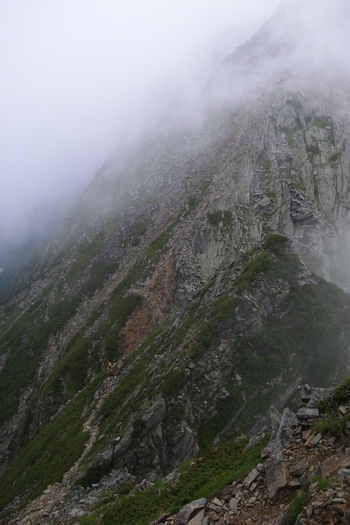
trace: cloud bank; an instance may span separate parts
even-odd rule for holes
[[[60,209],[63,202],[68,206],[118,142],[129,135],[145,134],[162,120],[171,118],[172,110],[184,111],[193,103],[209,75],[224,57],[245,41],[275,10],[279,0],[247,0],[243,3],[230,0],[179,0],[175,2],[168,0],[128,0],[50,0],[12,0],[0,3],[0,64],[2,81],[0,86],[1,144],[0,240],[26,234],[31,223],[30,217],[37,216],[37,208]]]

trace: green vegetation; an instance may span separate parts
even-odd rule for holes
[[[334,163],[339,161],[342,155],[342,152],[336,152],[338,153],[334,153],[331,157],[330,156],[328,160],[330,163]]]
[[[210,450],[199,460],[192,462],[190,466],[180,474],[178,483],[173,486],[155,484],[155,486],[133,495],[123,496],[111,505],[109,498],[104,506],[98,508],[91,517],[81,519],[81,525],[88,525],[95,522],[102,513],[101,523],[105,525],[119,523],[126,525],[146,525],[164,512],[178,512],[187,502],[204,497],[207,498],[220,490],[233,481],[242,477],[252,469],[259,462],[261,451],[268,441],[265,440],[255,447],[244,451],[247,441],[228,443],[214,450]]]
[[[266,156],[260,156],[257,161],[257,166],[264,169],[266,171],[270,171],[272,166],[271,160]]]
[[[201,451],[204,451],[211,447],[214,439],[230,422],[233,414],[235,414],[243,404],[243,400],[240,389],[237,385],[231,385],[229,388],[229,396],[225,399],[218,401],[216,405],[216,415],[212,419],[204,421],[201,424],[198,429],[198,443]]]
[[[325,399],[319,402],[318,407],[320,411],[324,416],[324,418],[316,423],[314,427],[314,432],[320,432],[323,434],[330,435],[339,438],[344,431],[350,418],[348,414],[342,416],[339,410],[340,405],[348,403],[350,400],[350,378],[348,377]]]
[[[324,434],[338,438],[340,437],[344,429],[344,418],[338,419],[331,414],[327,414],[324,419],[321,420],[316,423],[313,428],[314,432]]]
[[[76,481],[76,485],[80,485],[84,487],[85,488],[89,487],[94,483],[98,483],[105,474],[105,473],[102,469],[98,469],[94,467],[90,467],[83,476]]]
[[[137,246],[139,243],[141,238],[147,230],[147,226],[143,220],[137,220],[131,227],[129,236],[125,239],[124,243],[127,245],[130,244],[133,246]]]
[[[19,317],[12,326],[0,339],[0,345],[8,348],[6,361],[3,370],[0,386],[0,403],[2,408],[0,416],[0,425],[16,410],[19,400],[20,391],[33,377],[47,343],[50,336],[55,335],[75,311],[78,304],[77,297],[70,300],[66,298],[49,307],[47,313],[48,320],[44,323],[39,322],[43,315],[43,307],[41,297],[27,309],[28,310]]]
[[[187,204],[188,206],[190,211],[191,211],[199,204],[201,199],[196,196],[197,195],[193,195],[188,199]]]
[[[320,489],[324,491],[328,490],[329,489],[333,486],[336,481],[334,478],[324,478],[323,476],[319,475],[314,475],[311,480],[312,484],[317,483]]]
[[[209,184],[206,182],[204,182],[197,191],[197,193],[190,196],[187,202],[188,210],[187,214],[188,213],[192,211],[202,202],[204,194],[208,188]]]
[[[247,286],[251,282],[255,280],[259,273],[266,273],[273,268],[273,262],[270,256],[267,252],[263,252],[253,259],[248,262],[245,266],[244,271],[237,281],[237,285],[238,291],[243,291]]]
[[[125,403],[135,391],[139,387],[141,391],[147,391],[150,387],[150,381],[148,365],[155,354],[159,351],[158,344],[161,346],[162,337],[166,336],[165,326],[161,326],[147,337],[138,349],[128,356],[124,364],[126,368],[130,362],[138,360],[133,367],[131,373],[120,379],[116,388],[109,396],[101,408],[100,412],[101,418],[101,433],[107,437],[97,442],[90,453],[92,457],[96,451],[102,449],[108,442],[108,436],[115,431],[116,426],[119,424],[126,426],[131,410],[136,414],[138,406],[136,401],[130,406]],[[142,400],[147,396],[143,393]],[[157,341],[157,346],[154,342]]]
[[[164,377],[162,385],[162,389],[163,395],[167,397],[171,397],[175,395],[178,391],[184,379],[184,375],[181,372],[177,371],[171,371]]]
[[[266,238],[265,243],[265,249],[269,250],[277,255],[281,256],[284,255],[286,246],[289,242],[288,238],[279,234],[272,234]]]
[[[116,268],[118,263],[116,262],[103,263],[97,260],[93,265],[90,272],[90,276],[87,282],[80,288],[79,293],[80,296],[84,295],[90,298],[93,294]]]
[[[307,153],[310,161],[314,161],[315,157],[319,156],[321,152],[319,147],[317,143],[315,144],[313,144],[307,147]]]
[[[93,237],[92,240],[88,241],[86,240],[82,241],[76,252],[74,254],[74,258],[71,266],[69,270],[66,275],[66,281],[69,286],[71,286],[80,278],[91,261],[99,252],[103,243],[104,239],[103,234],[98,234]]]
[[[45,311],[45,302],[42,296],[25,311],[0,338],[0,344],[7,349],[7,357],[0,386],[0,403],[2,408],[0,416],[0,425],[13,414],[18,405],[20,392],[33,377],[50,337],[55,336],[76,311],[83,294],[90,296],[101,283],[114,269],[116,263],[102,264],[96,261],[90,272],[90,278],[73,298],[57,297],[56,302]],[[94,342],[85,338],[83,330],[76,335],[71,342],[64,357],[49,379],[44,388],[48,403],[41,419],[49,419],[58,407],[59,399],[62,394],[61,404],[66,399],[71,397],[85,385],[87,380],[87,370],[98,372],[101,365],[101,355],[107,360],[113,360],[120,356],[120,333],[131,313],[142,304],[142,297],[125,295],[130,285],[136,282],[145,270],[144,262],[139,260],[125,278],[115,289],[111,298],[109,315],[110,321],[101,324]],[[174,221],[146,250],[144,260],[154,258],[168,241],[171,231],[178,222]],[[82,243],[77,254],[78,259],[75,264],[79,265],[97,252],[103,240],[103,236],[98,236],[94,241]],[[86,325],[91,326],[97,317],[95,312]],[[21,446],[27,441],[22,431]],[[46,323],[41,322],[45,315],[47,319]],[[30,420],[29,412],[26,419]],[[73,272],[71,278],[73,282]]]
[[[209,223],[212,227],[217,228],[219,227],[221,222],[223,228],[228,228],[232,222],[232,212],[229,210],[218,210],[211,213],[208,213],[207,215]]]
[[[213,279],[207,283],[201,288],[196,293],[194,297],[197,298],[203,298],[207,292],[215,283],[215,279]]]
[[[215,337],[219,335],[223,327],[223,324],[234,317],[237,304],[236,299],[230,297],[225,295],[218,299],[210,310],[210,320],[202,324],[195,338],[195,342],[201,347],[208,348],[211,344]]]
[[[248,346],[245,341],[238,349],[240,356],[240,365],[239,370],[254,387],[255,383],[255,378],[259,376],[259,381],[269,380],[279,372],[285,369],[290,355],[296,355],[293,367],[301,366],[313,384],[327,386],[333,374],[338,374],[342,369],[341,364],[345,359],[344,346],[339,339],[339,333],[344,333],[344,327],[350,324],[349,299],[347,295],[334,285],[327,283],[321,279],[315,284],[309,284],[300,288],[292,284],[288,298],[281,305],[281,317],[271,317],[265,328],[265,332],[257,337],[250,340]]]
[[[84,387],[87,379],[87,374],[88,368],[93,369],[91,361],[87,359],[88,350],[91,344],[88,340],[84,338],[82,334],[78,334],[74,339],[69,350],[63,357],[55,368],[53,372],[45,386],[45,390],[49,396],[57,397],[57,403],[62,403],[62,389],[67,388],[69,398]],[[99,366],[98,361],[96,366]]]
[[[292,501],[289,507],[287,516],[287,520],[285,521],[286,525],[294,525],[299,515],[303,510],[303,509],[309,502],[311,498],[310,494],[303,492],[299,492]]]
[[[330,126],[331,122],[331,117],[330,117],[326,115],[323,115],[319,116],[315,116],[313,120],[313,125],[320,128],[325,128],[329,126]]]
[[[264,251],[246,263],[244,271],[237,281],[237,289],[241,293],[249,284],[255,280],[261,272],[275,279],[281,278],[289,282],[295,278],[295,274],[300,266],[300,262],[296,254],[292,253],[286,253],[286,249],[288,245],[289,241],[287,237],[277,234],[272,234],[265,239]],[[271,255],[277,256],[278,259],[274,261]]]
[[[38,495],[50,484],[61,481],[64,473],[73,465],[83,452],[85,443],[89,434],[83,430],[83,424],[87,416],[83,417],[84,410],[92,401],[97,386],[101,378],[99,377],[82,391],[73,402],[66,407],[64,411],[56,419],[46,426],[32,442],[22,450],[9,469],[0,479],[0,504],[1,508],[20,494],[25,493],[24,503]]]

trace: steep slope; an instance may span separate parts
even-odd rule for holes
[[[35,265],[24,270],[12,285],[12,295],[0,307],[0,345],[1,503],[8,511],[40,494],[49,484],[64,481],[59,490],[70,487],[79,479],[87,485],[109,473],[117,484],[165,475],[203,449],[253,428],[273,401],[282,407],[292,398],[300,380],[325,387],[349,373],[350,298],[329,280],[348,291],[350,278],[347,262],[349,241],[349,99],[346,84],[300,92],[289,75],[284,83],[267,82],[258,93],[255,77],[245,96],[212,106],[212,99],[198,123],[174,131],[105,163]],[[222,66],[230,68],[232,62],[247,66],[246,49],[242,48]],[[115,384],[106,384],[105,366],[112,359],[118,374]],[[280,38],[272,30],[268,25],[269,48]],[[217,84],[236,81],[220,71]],[[260,35],[247,44],[249,50],[256,50]]]

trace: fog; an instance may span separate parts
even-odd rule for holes
[[[243,3],[232,0],[127,0],[13,0],[0,2],[0,49],[1,81],[0,89],[1,141],[0,169],[1,177],[0,210],[0,240],[21,238],[29,233],[38,216],[43,217],[42,209],[60,215],[63,205],[68,207],[81,189],[90,179],[116,145],[129,136],[142,135],[177,112],[185,112],[197,97],[206,81],[224,57],[249,38],[276,9],[279,0],[247,0]]]
[[[323,78],[344,74],[349,68],[349,7],[344,0],[285,0],[279,7],[279,0],[172,0],[54,0],[13,0],[0,2],[0,60],[2,81],[0,86],[1,144],[0,241],[23,239],[34,228],[46,229],[46,216],[51,215],[47,223],[51,229],[112,151],[129,141],[145,137],[177,116],[189,113],[210,79],[214,78],[223,60],[230,55],[240,63],[238,70],[242,92],[246,91],[244,61],[257,74],[257,87],[261,87],[261,81],[272,77],[272,66],[279,70],[282,66],[290,73],[293,66],[306,81],[316,84],[315,71],[322,71]],[[284,47],[293,41],[293,54],[284,54]],[[268,33],[272,26],[275,35],[271,42]],[[278,9],[271,22],[265,23]],[[256,46],[253,41],[261,38]]]

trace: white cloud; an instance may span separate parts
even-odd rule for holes
[[[103,161],[121,134],[128,132],[127,127],[144,126],[171,101],[186,96],[189,100],[196,95],[199,84],[221,59],[245,41],[275,10],[279,0],[248,0],[244,2],[229,0],[55,0],[12,0],[0,3],[0,111],[1,117],[0,140],[1,147],[0,164],[1,181],[0,208],[1,234],[12,234],[34,206],[52,202],[75,192],[80,185],[88,180]]]

